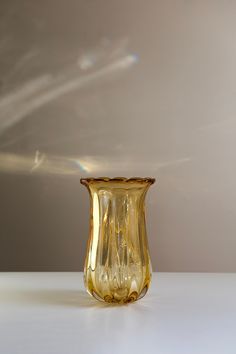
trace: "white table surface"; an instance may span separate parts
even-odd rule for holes
[[[82,278],[82,273],[0,273],[0,354],[7,354],[41,354],[48,353],[63,354],[137,354],[142,353],[155,354],[206,354],[236,354],[236,274],[164,273],[155,273],[149,293],[141,300],[135,303],[121,306],[106,305],[91,298],[84,290]]]

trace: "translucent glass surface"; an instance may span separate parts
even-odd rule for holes
[[[89,293],[97,299],[112,303],[122,303],[131,302],[143,297],[146,293],[150,284],[151,276],[151,266],[147,238],[145,220],[145,196],[149,187],[155,180],[151,178],[134,178],[128,179],[122,178],[111,178],[81,179],[81,183],[87,186],[90,193],[91,201],[90,235],[89,237],[84,270],[85,285]]]

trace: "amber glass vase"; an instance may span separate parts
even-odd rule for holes
[[[145,295],[149,287],[151,278],[151,265],[148,247],[145,220],[145,198],[148,187],[156,181],[152,178],[126,178],[122,177],[112,178],[103,177],[101,178],[85,178],[81,179],[81,183],[87,187],[90,195],[90,232],[84,270],[84,276],[85,286],[88,292],[97,299],[103,301],[110,303],[125,303],[132,302],[141,298]]]

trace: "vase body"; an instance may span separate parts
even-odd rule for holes
[[[111,303],[125,303],[134,301],[139,299],[145,295],[150,284],[151,276],[151,267],[146,230],[145,219],[145,199],[146,193],[149,187],[155,180],[151,178],[132,178],[128,179],[121,177],[112,179],[104,177],[105,178],[89,178],[81,179],[81,183],[88,188],[90,196],[90,231],[84,269],[84,278],[85,286],[88,292],[97,299],[103,301]]]

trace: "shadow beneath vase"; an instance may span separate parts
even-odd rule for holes
[[[26,306],[33,306],[68,307],[76,309],[77,308],[95,308],[99,309],[103,308],[120,307],[132,307],[136,309],[136,310],[149,311],[151,307],[150,301],[153,301],[152,297],[146,296],[144,300],[143,299],[136,301],[131,304],[124,304],[108,303],[99,301],[90,296],[85,290],[75,289],[39,289],[17,290],[19,289],[5,292],[1,292],[1,299],[3,299],[5,303],[12,304],[16,304]]]
[[[1,298],[3,297],[5,303],[15,303],[23,305],[36,305],[59,306],[63,307],[84,308],[96,308],[117,307],[123,305],[115,304],[110,304],[105,302],[99,301],[90,296],[86,291],[80,290],[54,289],[36,289],[34,290],[19,290],[8,292],[4,294],[1,294]],[[126,304],[122,306],[127,306]]]
[[[86,291],[80,290],[69,290],[61,289],[51,290],[45,289],[47,290],[42,290],[27,292],[27,296],[31,302],[53,306],[72,307],[76,308],[77,307],[83,308],[92,307],[103,307],[107,305],[105,303],[99,302],[92,298]]]

